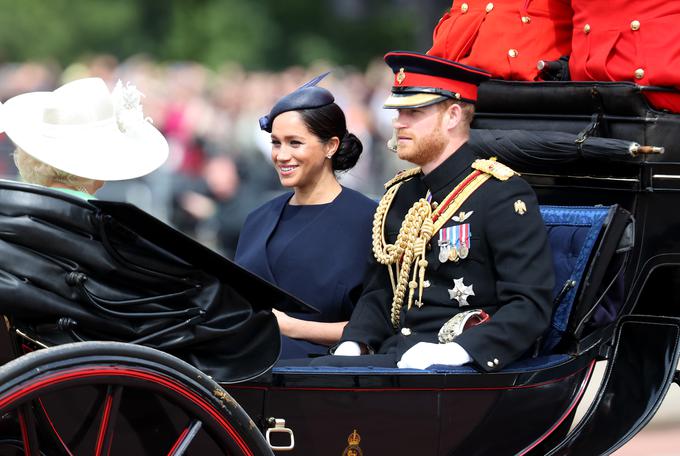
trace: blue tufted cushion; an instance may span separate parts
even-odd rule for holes
[[[547,228],[549,241],[552,252],[555,275],[555,286],[553,290],[553,296],[556,306],[553,316],[551,326],[545,337],[541,352],[546,353],[551,351],[559,342],[567,327],[578,289],[593,249],[603,225],[607,218],[610,207],[581,207],[541,206],[540,210]],[[563,289],[568,290],[561,295]],[[574,285],[569,287],[570,282]]]

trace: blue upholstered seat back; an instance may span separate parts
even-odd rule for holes
[[[556,304],[550,328],[544,339],[541,353],[550,352],[560,341],[567,327],[578,289],[593,249],[610,210],[610,207],[576,207],[542,206],[541,213],[547,228],[550,246],[552,251],[555,274],[555,285],[553,291],[553,298]]]

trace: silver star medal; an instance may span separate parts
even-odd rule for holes
[[[456,300],[460,307],[467,306],[470,304],[467,301],[468,297],[475,296],[473,289],[473,285],[466,286],[463,282],[464,280],[462,277],[458,279],[454,279],[454,289],[448,289],[449,295],[451,300]]]

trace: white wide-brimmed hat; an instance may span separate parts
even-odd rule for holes
[[[166,138],[144,117],[140,101],[142,94],[132,85],[123,86],[119,81],[112,94],[101,78],[86,78],[70,82],[51,92],[34,92],[22,94],[9,99],[0,109],[0,125],[13,142],[31,156],[62,171],[85,178],[105,181],[131,179],[150,173],[162,165],[168,157],[169,149]]]

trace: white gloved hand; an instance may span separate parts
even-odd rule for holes
[[[357,356],[361,355],[361,350],[360,346],[357,342],[351,341],[345,341],[340,344],[334,351],[333,355],[342,356]]]
[[[404,368],[425,369],[430,366],[436,364],[455,366],[459,366],[471,362],[472,359],[465,349],[454,341],[446,344],[438,344],[423,342],[419,342],[404,353],[401,359],[396,365],[400,368]]]

